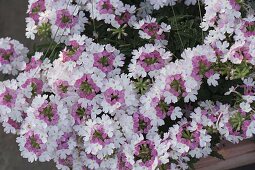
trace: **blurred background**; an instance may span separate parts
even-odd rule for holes
[[[27,47],[32,48],[34,42],[25,38],[25,21],[26,13],[28,2],[28,0],[0,0],[0,37],[10,37],[19,41]],[[16,141],[16,136],[10,134],[6,135],[3,131],[2,127],[0,125],[0,170],[43,170],[47,169],[48,170],[56,170],[54,163],[50,162],[51,163],[42,163],[36,162],[32,163],[28,163],[26,159],[23,159],[20,155]],[[234,170],[255,170],[255,165],[246,166]],[[254,159],[255,161],[255,156]]]
[[[19,41],[27,47],[31,48],[33,42],[25,38],[25,21],[26,13],[28,2],[28,0],[0,0],[0,37],[10,37]],[[3,132],[2,126],[0,126],[0,170],[56,170],[54,163],[43,163],[35,162],[31,164],[27,160],[22,158],[19,151],[16,141],[16,136],[9,134],[8,135]]]

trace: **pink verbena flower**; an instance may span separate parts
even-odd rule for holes
[[[192,150],[198,147],[199,147],[200,137],[200,132],[198,130],[202,128],[202,125],[198,126],[196,131],[191,131],[187,128],[191,125],[188,123],[185,124],[183,124],[179,129],[179,131],[177,135],[176,134],[177,141],[188,146]]]
[[[123,103],[125,102],[124,95],[125,95],[124,90],[118,91],[120,90],[115,90],[111,88],[107,89],[104,93],[104,96],[107,102],[112,105],[116,104],[117,102],[119,103]]]
[[[242,29],[241,30],[245,33],[243,34],[247,37],[250,37],[255,35],[255,22],[253,22],[245,21]]]
[[[72,106],[71,110],[71,114],[75,121],[75,124],[79,125],[89,119],[91,114],[92,108],[92,106],[89,106],[85,108],[81,106],[81,104],[76,103]]]
[[[0,104],[3,105],[4,105],[11,108],[11,107],[15,106],[16,101],[17,97],[17,92],[14,90],[6,87],[5,91],[1,94],[0,95]]]
[[[164,61],[161,57],[159,52],[155,50],[153,52],[149,53],[145,53],[143,52],[140,56],[138,61],[138,65],[139,63],[145,70],[147,72],[161,69],[164,65]]]
[[[249,47],[247,46],[242,46],[244,47],[237,48],[234,54],[233,53],[233,57],[238,59],[242,61],[242,60],[246,60],[249,61],[253,58],[252,57],[249,52]]]
[[[42,141],[42,140],[38,134],[36,134],[32,131],[28,131],[25,135],[26,140],[25,147],[28,151],[34,153],[38,157],[44,152],[47,150],[46,147],[46,146]]]
[[[32,97],[34,97],[39,94],[42,94],[43,90],[42,92],[43,86],[43,81],[39,79],[35,78],[29,78],[31,79],[27,79],[25,83],[20,86],[23,88],[28,88],[26,87],[30,86],[32,90],[31,89]]]
[[[26,64],[26,66],[25,71],[29,71],[34,69],[38,67],[39,66],[41,66],[42,62],[42,61],[37,59],[34,57],[32,57],[29,63]]]
[[[8,119],[7,123],[11,126],[17,131],[18,130],[20,130],[21,126],[22,123],[14,120],[12,118],[8,118]]]
[[[56,125],[58,123],[59,117],[58,113],[57,112],[57,105],[53,103],[44,102],[41,107],[38,108],[39,115],[38,116],[39,119],[44,121],[49,125]]]
[[[117,155],[118,163],[117,161],[117,166],[119,170],[131,170],[132,168],[132,167],[131,163],[129,163],[126,156],[123,152],[119,152]]]
[[[54,85],[53,85],[56,91],[56,95],[57,94],[62,97],[68,96],[67,95],[68,91],[70,91],[70,86],[68,82],[69,81],[60,80],[56,80],[58,81],[54,82]]]
[[[105,73],[107,73],[113,70],[114,69],[113,62],[115,57],[113,53],[107,52],[109,51],[104,50],[104,51],[100,53],[96,53],[92,56],[94,56],[94,64],[93,66],[98,68]]]
[[[185,81],[183,79],[181,74],[177,74],[175,75],[169,76],[166,80],[166,85],[165,90],[170,92],[171,93],[175,96],[178,97],[180,96],[185,97],[187,93],[186,90],[185,85]]]
[[[73,134],[72,132],[70,133],[65,132],[58,140],[57,138],[57,150],[68,149],[69,147],[69,143],[68,143],[70,138],[74,135]]]
[[[193,67],[192,74],[191,74],[194,78],[195,80],[200,81],[205,77],[208,78],[214,74],[214,72],[211,68],[210,70],[212,64],[208,60],[206,57],[207,56],[196,56],[192,58],[192,63]]]
[[[100,90],[98,86],[97,86],[93,80],[90,75],[86,74],[84,76],[76,81],[74,87],[75,85],[76,90],[80,97],[85,98],[91,100],[96,96],[96,92],[97,94]]]
[[[131,16],[131,13],[126,10],[126,11],[119,16],[120,15],[116,15],[115,18],[115,20],[120,24],[118,25],[127,24],[131,18],[132,14]]]
[[[97,143],[103,146],[110,144],[112,141],[112,139],[107,135],[109,134],[105,133],[104,127],[100,125],[94,125],[93,129],[91,131],[91,140],[90,138],[91,143]]]
[[[10,44],[10,48],[8,49],[4,49],[0,48],[0,63],[3,64],[9,64],[13,61],[15,56],[16,56],[15,49],[14,51],[13,45]]]
[[[100,14],[113,14],[114,10],[114,8],[110,1],[111,0],[99,0],[99,2],[98,2],[96,7]]]
[[[29,14],[29,18],[30,16],[37,24],[39,21],[39,17],[40,17],[39,13],[42,12],[44,12],[46,9],[45,4],[45,0],[37,0],[36,2],[32,3],[28,13]]]
[[[74,159],[72,155],[69,155],[64,159],[59,158],[58,160],[58,164],[62,165],[62,166],[66,167],[70,168],[68,167],[73,167],[73,163]]]
[[[67,48],[64,49],[63,54],[63,62],[72,61],[77,61],[81,55],[85,48],[84,46],[79,45],[79,43],[77,41],[73,40],[71,41],[66,45],[68,45]]]
[[[55,13],[57,14],[56,18],[56,22],[55,24],[61,28],[63,29],[66,28],[70,28],[74,27],[77,23],[78,22],[78,18],[74,16],[71,14],[70,13],[67,9],[61,9],[63,10],[59,10]]]
[[[150,36],[153,38],[151,39],[154,39],[161,40],[165,38],[165,35],[159,32],[160,30],[160,26],[159,24],[155,22],[150,22],[152,23],[143,23],[145,24],[141,26],[141,29]]]
[[[230,135],[235,136],[240,136],[246,138],[246,132],[248,128],[248,127],[253,120],[254,122],[255,117],[253,117],[253,115],[249,113],[244,112],[241,110],[239,110],[230,117],[229,122],[226,123],[226,126],[228,130]]]
[[[92,154],[86,154],[86,157],[91,160],[95,161],[98,165],[100,165],[102,161],[101,159],[97,158],[97,156]]]
[[[231,6],[232,6],[232,8],[238,11],[242,8],[241,7],[239,3],[238,4],[237,0],[231,0],[229,1]]]
[[[169,104],[168,104],[165,102],[163,97],[159,99],[159,98],[156,97],[152,99],[152,103],[151,104],[154,108],[155,106],[156,114],[157,116],[162,119],[166,118],[167,116],[171,116],[172,113],[174,109],[174,106],[172,106]]]
[[[254,95],[255,93],[255,87],[252,82],[251,84],[250,84],[246,83],[248,84],[244,84],[239,87],[242,87],[244,91],[244,95]]]
[[[142,133],[147,134],[152,127],[150,118],[146,117],[141,114],[137,113],[134,113],[133,118],[133,123],[134,121],[133,128],[135,133]]]
[[[141,162],[139,164],[142,166],[150,167],[153,163],[155,159],[158,154],[156,148],[155,150],[155,146],[154,142],[153,142],[149,140],[144,140],[135,145],[135,150],[134,152],[135,160],[141,160]]]

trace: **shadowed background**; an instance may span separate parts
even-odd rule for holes
[[[19,41],[27,47],[32,48],[33,42],[25,38],[25,21],[26,13],[28,2],[28,0],[0,0],[0,37],[10,37]],[[2,125],[0,128],[0,170],[56,170],[54,163],[45,163],[35,162],[31,164],[26,160],[28,159],[24,159],[20,156],[20,152],[18,146],[16,142],[16,136],[10,134],[6,135],[3,131]]]

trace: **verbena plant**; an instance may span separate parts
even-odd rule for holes
[[[161,170],[193,168],[193,164],[203,157],[214,156],[224,159],[217,151],[217,146],[223,139],[235,143],[252,137],[255,133],[255,87],[254,76],[255,54],[255,28],[254,3],[242,0],[149,0],[142,1],[122,0],[29,0],[26,34],[27,38],[36,39],[38,43],[30,51],[18,42],[9,38],[0,38],[0,71],[7,75],[0,85],[0,117],[6,133],[16,134],[21,156],[32,162],[38,160],[42,162],[53,160],[57,168],[78,170],[91,169],[118,169],[122,170],[157,169]]]

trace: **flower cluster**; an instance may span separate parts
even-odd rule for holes
[[[28,61],[27,57],[28,49],[21,44],[17,41],[16,40],[12,40],[9,38],[1,38],[0,41],[0,71],[4,74],[8,74],[17,75],[18,73],[18,71],[22,71],[24,70],[26,66],[26,62]]]
[[[183,1],[171,0],[150,0],[137,4],[125,4],[119,0],[97,0],[93,1],[81,0],[68,1],[64,0],[29,0],[26,37],[34,39],[35,35],[46,39],[51,38],[56,42],[51,43],[46,51],[40,50],[27,57],[28,50],[16,41],[8,39],[0,39],[0,70],[4,73],[18,75],[12,79],[0,82],[0,119],[6,133],[18,134],[17,140],[22,156],[32,162],[38,160],[42,162],[53,160],[57,168],[65,170],[102,169],[187,169],[194,161],[211,154],[221,139],[235,143],[252,137],[255,133],[255,79],[253,74],[255,62],[255,17],[252,8],[242,14],[243,3],[235,0],[187,0]],[[169,44],[169,37],[172,30],[166,18],[157,18],[155,14],[164,8],[173,9],[175,4],[182,5],[189,5],[205,5],[205,13],[202,19],[201,27],[207,33],[203,43],[194,47],[185,48],[179,57]],[[179,30],[173,27],[173,31],[181,37]]]
[[[26,19],[27,26],[26,30],[26,34],[27,38],[35,39],[35,34],[43,36],[49,36],[57,42],[62,42],[66,40],[69,35],[80,34],[84,29],[84,24],[87,23],[87,19],[84,13],[80,10],[80,6],[76,5],[72,5],[70,0],[53,1],[47,0],[29,0],[29,4],[27,12],[29,16]]]

